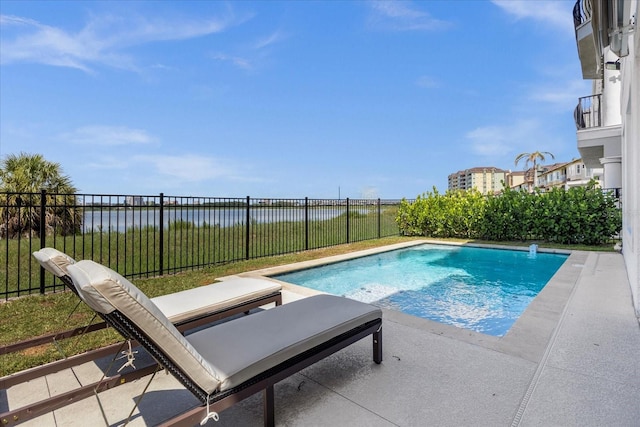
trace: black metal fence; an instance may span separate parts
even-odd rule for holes
[[[0,193],[0,296],[5,299],[28,294],[63,290],[62,284],[40,268],[30,253],[44,247],[54,247],[77,259],[93,259],[128,277],[149,277],[225,263],[282,254],[395,235],[399,233],[395,218],[400,201],[374,199],[265,199],[167,196],[163,194],[151,196],[79,194],[52,194],[44,192],[38,193]]]

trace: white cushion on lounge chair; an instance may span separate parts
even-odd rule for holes
[[[156,305],[172,323],[176,323],[230,307],[252,300],[278,292],[282,288],[280,284],[265,279],[251,278],[234,278],[222,282],[157,297],[150,299]]]
[[[191,380],[207,393],[213,393],[218,387],[219,381],[214,370],[208,362],[201,357],[160,310],[137,288],[126,279],[114,271],[104,266],[89,260],[83,260],[69,266],[67,270],[79,292],[90,307],[102,313],[107,314],[117,310],[137,325],[138,329],[163,350],[169,358],[185,372]]]
[[[33,253],[33,255],[43,268],[58,277],[67,275],[67,267],[75,263],[75,260],[64,253],[54,248],[47,247]]]
[[[190,334],[186,338],[200,354],[212,365],[221,381],[220,390],[232,388],[257,375],[301,353],[366,323],[382,317],[381,310],[374,306],[346,298],[329,295],[316,295],[283,305],[273,309],[260,312]]]
[[[280,291],[282,287],[278,283],[264,279],[239,277],[230,279],[220,283],[216,283],[175,293],[152,298],[154,303],[173,324],[188,320],[263,297]],[[59,277],[68,275],[67,267],[75,263],[75,260],[59,250],[47,247],[32,253],[44,269]]]

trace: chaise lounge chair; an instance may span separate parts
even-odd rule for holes
[[[262,390],[264,394],[264,425],[274,425],[274,384],[300,370],[369,335],[373,335],[373,361],[379,364],[382,360],[382,316],[379,308],[342,297],[327,295],[317,295],[214,326],[183,336],[151,300],[126,279],[114,271],[92,261],[81,261],[68,267],[68,272],[80,294],[89,306],[115,323],[135,338],[192,393],[201,401],[201,405],[168,421],[163,425],[192,425],[200,421],[205,422],[210,418],[217,419],[217,413]]]
[[[153,302],[172,323],[182,332],[241,313],[247,313],[251,310],[271,303],[282,304],[281,284],[264,279],[239,277],[212,284],[154,298]],[[55,362],[0,378],[0,389],[5,389],[30,380],[118,352],[120,345],[115,344],[99,349],[90,351]],[[0,347],[0,355],[19,351],[111,326],[125,336],[127,332],[102,315],[105,321],[56,333],[49,334]],[[93,393],[95,383],[73,391],[66,396],[55,397],[9,412],[1,414],[3,418],[25,420],[60,407]],[[78,293],[66,269],[77,261],[55,248],[44,248],[32,254],[43,268],[57,277],[74,293]],[[137,378],[136,372],[112,377],[110,382],[100,382],[101,391]],[[138,376],[146,375],[150,369],[137,371]]]

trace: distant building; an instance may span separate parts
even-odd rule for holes
[[[543,191],[556,187],[564,187],[566,182],[566,168],[567,162],[557,163],[549,165],[540,165],[537,178],[537,187]]]
[[[602,168],[591,168],[586,166],[582,159],[576,159],[565,163],[558,163],[544,167],[543,171],[538,174],[538,187],[544,191],[557,187],[562,187],[566,189],[571,187],[586,186],[591,180],[600,181],[603,172]]]
[[[586,186],[590,181],[595,180],[600,184],[603,173],[603,168],[597,168],[587,167],[582,159],[576,159],[565,164],[566,177],[565,188],[567,189],[571,187],[582,186]]]
[[[574,186],[586,186],[592,179],[598,181],[602,175],[602,168],[588,168],[581,159],[575,159],[569,162],[557,163],[549,165],[537,165],[537,181],[534,177],[534,169],[530,168],[523,171],[507,171],[493,167],[477,167],[456,172],[448,176],[448,190],[475,188],[483,194],[501,193],[505,187],[515,190],[533,192],[535,187],[545,191],[555,187],[563,187],[567,189]]]
[[[507,185],[510,189],[520,191],[533,192],[534,186],[534,171],[532,167],[524,171],[518,171],[514,172],[510,171],[507,174]],[[540,170],[540,167],[537,168]]]
[[[526,183],[526,177],[527,171],[514,171],[516,172],[509,171],[506,176],[505,183],[506,187],[514,189],[519,188]]]
[[[144,202],[144,200],[142,196],[126,196],[125,200],[125,204],[131,206],[142,206]]]
[[[506,182],[506,177],[507,171],[494,167],[474,167],[474,168],[463,170],[453,173],[448,176],[448,190],[468,190],[474,188],[483,194],[491,194],[502,191],[504,187],[504,182]]]
[[[566,188],[577,186],[585,186],[592,180],[596,180],[600,184],[602,180],[603,172],[604,172],[602,167],[595,168],[586,166],[582,159],[577,159],[567,164],[567,179]]]

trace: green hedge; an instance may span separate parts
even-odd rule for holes
[[[445,237],[468,238],[501,241],[538,240],[554,243],[596,245],[605,243],[616,237],[621,229],[621,212],[613,195],[596,187],[592,182],[586,187],[575,187],[568,190],[555,188],[547,192],[538,191],[530,193],[508,189],[498,195],[484,196],[476,190],[455,190],[440,194],[436,189],[419,196],[412,203],[403,198],[396,220],[403,235],[422,235],[430,237]]]

